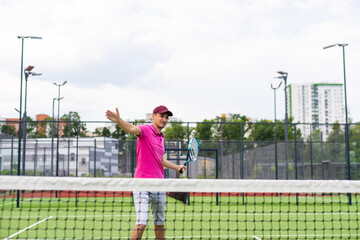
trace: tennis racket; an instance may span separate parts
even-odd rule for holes
[[[184,166],[186,166],[187,165],[189,161],[196,161],[198,159],[199,149],[199,142],[197,138],[193,138],[189,141],[187,150],[187,154],[186,163],[185,161]],[[180,169],[179,173],[183,173],[183,169]]]

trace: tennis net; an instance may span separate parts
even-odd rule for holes
[[[142,179],[120,178],[96,178],[0,176],[0,239],[129,239],[136,223],[136,213],[133,195],[133,191],[153,191],[166,192],[165,225],[165,239],[330,239],[360,239],[359,221],[360,181],[332,180],[323,181],[291,180],[230,180],[208,179]],[[152,211],[150,207],[149,222],[142,239],[155,239]]]

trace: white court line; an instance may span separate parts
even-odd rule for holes
[[[19,202],[29,201],[33,201],[33,199],[40,199],[38,198],[35,198],[31,199],[23,199]],[[18,202],[16,201],[12,202],[5,204],[0,205],[3,206],[15,204]]]
[[[254,238],[258,240],[262,240],[262,239],[256,236],[251,236]]]
[[[33,227],[34,226],[38,225],[39,224],[52,218],[54,216],[50,216],[50,217],[44,219],[38,222],[33,224],[28,227],[27,227],[16,233],[4,239],[5,240],[7,240],[27,230]]]
[[[12,205],[16,203],[17,202],[10,202],[12,203],[3,204],[0,206]]]

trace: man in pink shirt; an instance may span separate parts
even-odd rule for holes
[[[177,165],[172,163],[165,158],[164,136],[161,131],[166,125],[169,119],[169,116],[173,116],[172,112],[168,110],[165,106],[161,105],[154,109],[152,114],[153,122],[151,125],[142,125],[136,126],[122,119],[117,108],[115,113],[107,109],[106,117],[110,120],[116,123],[126,132],[137,136],[137,165],[135,173],[135,178],[164,178],[164,167],[176,170],[178,173],[181,169],[186,170],[185,165]],[[148,211],[149,204],[151,203],[156,240],[165,239],[164,234],[165,211],[166,197],[164,192],[133,192],[136,211],[136,224],[132,232],[131,239],[140,240],[147,225],[149,216]]]

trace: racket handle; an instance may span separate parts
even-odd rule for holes
[[[183,173],[183,169],[182,167],[179,171],[180,175],[181,174]],[[186,163],[185,161],[184,166],[186,166],[187,162]]]

